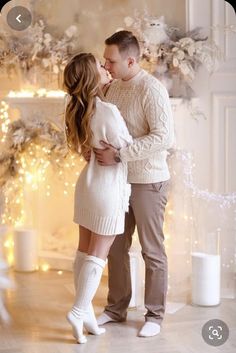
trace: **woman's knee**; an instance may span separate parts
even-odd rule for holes
[[[92,234],[90,243],[88,251],[89,255],[93,255],[94,256],[99,257],[105,260],[106,259],[111,246],[115,238],[115,236],[107,236],[95,234]]]

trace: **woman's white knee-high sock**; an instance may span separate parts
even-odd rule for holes
[[[88,314],[87,312],[84,319],[84,326],[88,332],[95,335],[99,335],[105,332],[106,331],[104,328],[100,328],[97,323],[97,319],[96,318],[93,307],[92,302],[90,302],[88,310]],[[78,284],[78,280],[81,268],[87,255],[86,253],[79,251],[76,252],[75,260],[73,265],[74,277],[74,283],[75,289],[77,292]]]
[[[77,289],[78,283],[78,279],[80,272],[82,266],[85,258],[87,255],[87,253],[82,252],[78,250],[77,249],[73,265],[73,270],[74,286],[76,291]]]
[[[71,324],[73,328],[76,335],[76,338],[79,343],[85,343],[86,339],[83,333],[83,324],[85,320],[86,315],[88,314],[89,306],[96,292],[100,282],[103,270],[105,266],[105,261],[97,257],[88,255],[85,258],[79,274],[78,283],[76,294],[75,302],[73,307],[67,315],[67,319]]]

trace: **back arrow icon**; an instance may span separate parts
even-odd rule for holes
[[[16,18],[16,20],[20,23],[21,23],[20,16],[21,18],[21,14],[19,14]]]

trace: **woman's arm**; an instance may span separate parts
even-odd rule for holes
[[[119,151],[121,148],[129,146],[133,141],[133,139],[129,132],[125,122],[118,109],[115,105],[113,105],[109,115],[106,120],[106,137],[105,141],[100,141],[101,146],[105,148],[101,149],[95,148],[93,150],[100,165],[111,165],[115,164],[119,162]],[[106,151],[105,158],[104,157],[104,151]]]

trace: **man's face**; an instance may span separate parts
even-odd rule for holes
[[[105,62],[105,67],[110,73],[113,79],[122,79],[126,77],[128,75],[129,71],[128,62],[129,64],[129,59],[126,57],[121,55],[118,49],[118,45],[107,45],[105,48],[103,58],[104,56]]]

